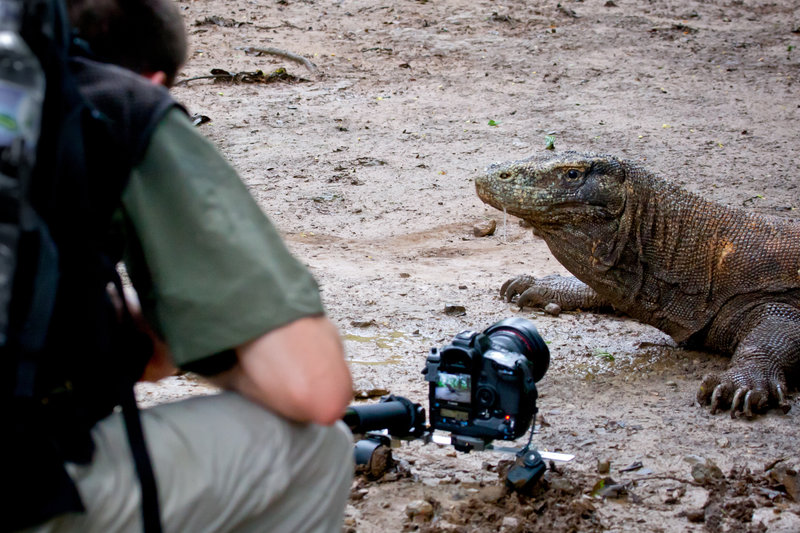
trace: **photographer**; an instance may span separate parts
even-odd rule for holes
[[[228,392],[154,407],[141,411],[142,424],[157,484],[161,522],[165,531],[339,531],[352,475],[352,440],[340,419],[353,393],[338,331],[325,316],[316,283],[304,266],[293,258],[236,174],[209,142],[197,134],[187,116],[158,85],[171,85],[186,56],[186,39],[180,14],[171,0],[72,0],[68,2],[71,21],[99,61],[125,68],[85,63],[78,76],[83,93],[100,108],[113,95],[120,106],[132,107],[135,120],[149,125],[131,135],[144,146],[140,159],[133,159],[118,211],[126,266],[143,305],[138,322],[153,335],[155,349],[143,377],[154,380],[170,374],[174,366],[201,373]],[[115,412],[97,423],[91,431],[95,449],[90,464],[66,463],[66,467],[86,512],[60,514],[31,531],[129,532],[142,531],[141,494],[121,415]],[[89,138],[86,151],[92,155],[94,140]]]

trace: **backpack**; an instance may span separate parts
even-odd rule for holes
[[[97,101],[113,101],[103,89],[118,83],[115,71],[80,58],[88,53],[75,45],[61,0],[22,0],[24,9],[20,34],[41,64],[46,82],[39,139],[33,164],[10,169],[19,181],[17,189],[0,186],[0,235],[11,234],[10,245],[1,251],[0,280],[9,279],[9,298],[0,297],[0,324],[7,322],[0,332],[0,410],[6,431],[2,450],[8,473],[6,486],[11,489],[0,531],[11,531],[40,523],[62,513],[84,511],[79,493],[64,468],[65,461],[88,465],[94,449],[90,432],[94,424],[121,405],[137,475],[141,483],[143,523],[146,531],[161,531],[156,486],[132,389],[152,353],[152,341],[134,327],[129,311],[116,309],[109,295],[109,286],[121,296],[122,286],[116,267],[123,251],[110,229],[128,174],[149,134],[152,117],[144,119],[110,105],[98,106]],[[146,113],[173,105],[162,94],[142,88]],[[11,172],[0,162],[0,178]],[[88,84],[94,91],[89,99],[84,86]]]

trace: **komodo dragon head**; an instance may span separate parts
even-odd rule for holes
[[[537,229],[543,229],[548,226],[577,225],[617,218],[625,207],[626,197],[625,181],[626,177],[625,166],[619,159],[610,156],[568,151],[559,153],[549,152],[518,161],[492,164],[476,181],[477,194],[487,204],[528,221]]]

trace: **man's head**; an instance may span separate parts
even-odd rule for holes
[[[142,75],[161,81],[168,86],[172,85],[179,70],[185,61],[187,53],[187,38],[181,14],[172,0],[67,0],[71,22],[81,38],[88,42],[92,51],[101,60],[127,68]]]

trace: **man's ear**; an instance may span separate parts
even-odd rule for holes
[[[152,73],[142,73],[142,75],[149,80],[152,84],[166,86],[167,77],[164,71],[159,71]]]

